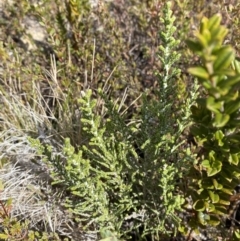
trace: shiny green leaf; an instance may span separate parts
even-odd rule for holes
[[[215,209],[214,213],[223,216],[221,215],[226,215],[227,211],[227,208],[224,206],[220,204],[215,204]]]
[[[205,204],[203,200],[198,200],[193,204],[193,208],[197,211],[204,211],[205,209]]]
[[[239,110],[240,106],[240,101],[238,100],[234,101],[233,101],[225,104],[225,108],[224,106],[225,113],[229,115]]]
[[[220,27],[215,29],[210,32],[212,32],[212,36],[214,36],[214,40],[218,42],[216,44],[215,42],[216,48],[217,50],[222,44],[224,39],[228,32],[229,31],[225,28],[221,26]]]
[[[197,38],[202,47],[206,48],[208,45],[208,36],[207,38],[203,35],[200,33],[196,33],[195,35]]]
[[[208,212],[214,212],[215,210],[215,205],[210,203],[210,204],[207,205],[206,210]]]
[[[217,101],[219,102],[215,101],[216,100],[212,97],[208,97],[206,101],[206,105],[207,109],[208,109],[214,112],[215,113],[219,113],[220,109],[221,110],[223,103],[222,101]]]
[[[209,75],[206,69],[202,67],[192,67],[188,69],[188,72],[193,75],[199,78],[205,79],[209,79]]]
[[[208,224],[212,226],[216,226],[220,224],[220,221],[218,217],[216,216],[211,215],[210,217],[210,221],[209,219]]]
[[[201,33],[201,34],[204,39],[204,43],[206,41],[208,44],[210,42],[211,38],[211,34],[209,30],[210,29],[204,29]]]
[[[240,72],[240,62],[236,59],[235,59],[232,64],[233,65],[233,69],[236,71],[239,76]]]
[[[231,189],[223,188],[220,190],[224,193],[231,195],[233,194],[233,190]]]
[[[215,189],[217,190],[221,190],[223,187],[223,185],[216,181],[218,180],[214,179],[212,181]]]
[[[201,33],[206,29],[208,29],[208,25],[209,19],[204,16],[201,21],[200,26],[200,33]]]
[[[228,206],[230,205],[230,201],[226,200],[224,200],[220,198],[219,203],[220,204],[222,204]]]
[[[209,220],[210,220],[210,216],[207,214],[200,211],[199,213],[198,211],[198,221],[203,225],[207,225]]]
[[[223,127],[227,124],[230,119],[230,116],[228,114],[216,113],[215,116],[213,124],[213,126],[219,128]]]
[[[239,239],[240,241],[240,230],[238,229],[234,231],[234,235],[238,241]]]
[[[223,46],[215,53],[218,57],[216,59],[213,66],[214,68],[214,70],[224,69],[230,66],[231,63],[234,59],[235,58],[234,53],[232,47],[228,46]]]
[[[228,77],[226,81],[221,82],[220,87],[227,86],[225,85],[229,86],[232,86],[240,82],[240,76],[239,74],[237,75],[233,75],[235,76]]]
[[[207,174],[209,177],[212,176],[216,175],[217,173],[221,171],[221,169],[220,169],[210,168],[212,169],[207,170]]]
[[[208,169],[208,168],[212,168],[211,167],[209,160],[204,160],[203,162],[202,160],[201,166]]]
[[[208,27],[210,31],[211,31],[216,28],[219,28],[219,26],[221,22],[221,15],[216,14],[210,18],[208,22]]]
[[[213,203],[218,203],[219,201],[219,195],[210,190],[208,190],[209,195],[212,202]]]
[[[222,141],[224,137],[224,135],[222,131],[220,130],[219,130],[215,132],[215,138],[218,142],[219,147],[220,146],[223,146],[224,144]]]
[[[236,154],[231,154],[230,153],[229,158],[228,160],[230,164],[238,165],[239,161],[238,155]]]

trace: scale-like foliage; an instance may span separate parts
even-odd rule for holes
[[[81,92],[81,97],[78,101],[79,110],[81,121],[81,134],[83,141],[75,149],[69,139],[65,139],[65,144],[63,150],[63,157],[53,154],[54,151],[47,147],[44,153],[48,155],[48,161],[54,168],[52,175],[54,179],[54,183],[64,185],[67,191],[71,194],[67,199],[66,205],[86,227],[94,224],[104,233],[115,233],[119,236],[128,235],[132,228],[136,233],[139,226],[144,230],[139,234],[139,239],[147,235],[157,235],[159,240],[165,235],[170,235],[177,232],[177,228],[182,225],[178,213],[182,211],[184,199],[181,193],[176,193],[176,187],[179,180],[182,176],[182,171],[185,167],[187,154],[180,149],[184,142],[179,138],[188,124],[189,112],[184,113],[191,105],[194,95],[185,102],[179,102],[177,85],[180,71],[176,66],[181,56],[174,51],[179,43],[174,36],[176,29],[174,25],[175,18],[172,14],[170,2],[165,7],[162,22],[164,27],[160,35],[159,57],[164,67],[162,72],[157,73],[159,80],[159,86],[154,90],[157,98],[149,98],[148,93],[144,93],[142,100],[143,104],[139,115],[129,123],[127,119],[127,111],[120,111],[123,104],[111,99],[101,88],[95,92],[89,89]],[[98,103],[102,103],[103,114],[96,110]],[[129,219],[133,223],[131,228],[126,228]]]

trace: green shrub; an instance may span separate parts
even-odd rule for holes
[[[189,183],[190,191],[193,201],[193,209],[196,210],[196,215],[192,218],[191,223],[192,227],[197,228],[200,226],[219,226],[222,218],[226,216],[230,202],[230,198],[234,193],[234,188],[239,184],[240,170],[239,160],[240,156],[239,147],[239,140],[240,135],[239,130],[239,111],[240,103],[239,94],[240,72],[240,64],[235,59],[234,51],[231,46],[222,44],[227,33],[227,29],[220,25],[221,18],[218,14],[209,19],[203,18],[201,23],[200,30],[196,32],[196,40],[189,40],[188,45],[192,51],[200,56],[201,60],[201,65],[195,67],[189,68],[189,72],[198,78],[199,82],[204,89],[204,93],[203,97],[197,99],[196,104],[191,108],[194,124],[191,128],[191,132],[194,136],[200,150],[190,173],[191,180]],[[235,231],[235,236],[239,238],[239,231]]]
[[[180,57],[174,50],[180,43],[173,37],[176,30],[174,26],[175,17],[172,16],[171,6],[169,2],[165,7],[164,16],[161,20],[165,29],[159,34],[162,43],[159,47],[159,58],[163,65],[163,73],[158,72],[158,89],[153,90],[156,97],[152,98],[147,92],[143,94],[142,100],[143,104],[138,115],[129,122],[127,118],[127,109],[124,109],[124,96],[120,103],[112,99],[100,88],[95,93],[91,90],[81,91],[81,97],[79,101],[79,110],[81,117],[81,134],[84,139],[81,144],[74,148],[69,139],[65,139],[62,155],[57,154],[51,146],[47,145],[41,152],[47,156],[46,161],[54,168],[52,175],[55,180],[53,184],[61,184],[70,195],[67,198],[65,206],[75,214],[77,220],[88,230],[92,228],[99,230],[107,230],[111,233],[116,233],[118,237],[126,237],[134,232],[141,236],[151,235],[158,240],[176,233],[181,224],[181,220],[178,216],[184,202],[184,198],[176,189],[189,159],[191,157],[189,150],[185,151],[181,148],[185,142],[180,140],[180,136],[189,123],[189,109],[195,97],[194,91],[185,101],[178,101],[178,77],[181,70],[175,67]],[[98,103],[102,106],[103,112],[97,113]],[[35,147],[40,147],[41,143],[35,143]],[[126,226],[131,219],[131,227]],[[137,232],[138,228],[143,229],[141,233]]]

